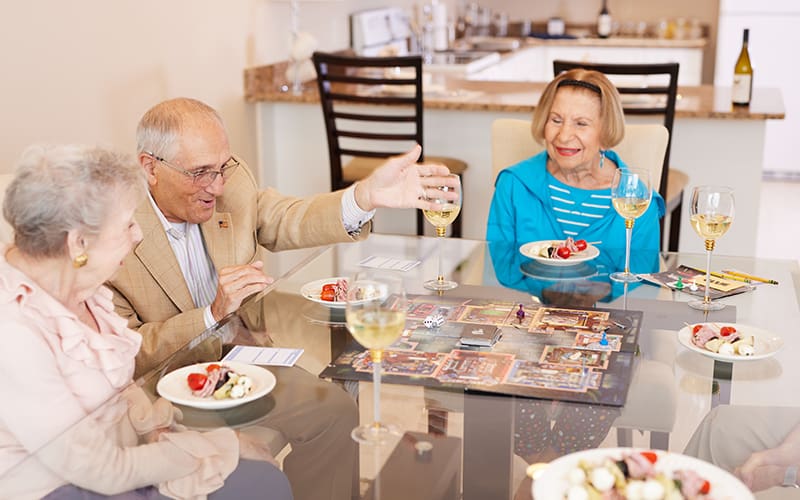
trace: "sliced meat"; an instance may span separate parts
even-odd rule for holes
[[[693,334],[692,340],[694,344],[700,347],[704,347],[707,342],[712,339],[719,337],[719,332],[715,329],[708,325],[703,325],[697,332]]]
[[[627,465],[629,478],[637,479],[644,479],[654,477],[656,473],[654,466],[648,459],[639,453],[634,453],[624,458],[625,464]]]

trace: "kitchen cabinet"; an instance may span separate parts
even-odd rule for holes
[[[552,61],[559,59],[573,61],[604,63],[652,63],[675,62],[680,63],[679,86],[695,86],[701,83],[703,53],[702,47],[634,47],[575,45],[540,45],[532,47],[527,47],[506,55],[501,61],[494,65],[469,75],[468,80],[485,81],[532,81],[545,82],[553,79]]]

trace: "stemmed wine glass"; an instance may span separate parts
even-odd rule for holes
[[[726,187],[714,186],[698,186],[693,189],[691,199],[691,212],[690,221],[692,226],[699,236],[705,240],[705,244],[707,260],[706,265],[705,291],[703,300],[696,299],[688,302],[689,307],[705,311],[720,310],[726,306],[722,303],[712,302],[709,295],[711,254],[715,246],[716,239],[722,236],[728,231],[734,216],[734,199],[732,190]]]
[[[402,280],[399,276],[390,273],[372,270],[359,272],[348,283],[346,310],[346,323],[351,334],[362,346],[369,349],[373,368],[374,412],[374,423],[356,427],[351,434],[354,440],[366,444],[380,444],[392,436],[399,436],[401,432],[393,426],[382,423],[380,419],[380,388],[383,351],[402,335],[405,326],[406,312],[408,304]]]
[[[448,174],[447,179],[447,185],[439,186],[433,195],[427,194],[426,199],[439,205],[436,210],[423,210],[424,215],[428,222],[434,225],[439,242],[438,274],[436,279],[425,281],[424,286],[428,290],[440,291],[449,290],[457,287],[458,283],[454,281],[445,279],[443,272],[443,239],[446,235],[446,229],[458,216],[460,212],[462,199],[462,190],[460,178],[457,174]],[[457,199],[452,199],[443,196],[443,193],[457,193]],[[431,189],[427,189],[429,194]]]
[[[612,204],[619,215],[625,219],[626,239],[625,268],[623,272],[615,272],[610,275],[611,280],[625,283],[638,282],[641,278],[630,272],[630,252],[632,231],[635,219],[643,215],[649,206],[652,195],[650,173],[647,169],[630,168],[626,170],[617,169],[614,174],[611,189]]]

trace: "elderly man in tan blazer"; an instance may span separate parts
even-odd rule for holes
[[[449,172],[445,166],[416,164],[420,147],[387,161],[369,177],[346,190],[303,198],[284,196],[272,189],[259,190],[250,169],[231,154],[226,130],[217,112],[198,100],[180,98],[159,103],[145,114],[137,127],[138,160],[146,172],[151,194],[135,213],[144,237],[109,284],[114,292],[116,310],[144,337],[137,363],[138,375],[152,368],[217,321],[237,309],[245,298],[266,288],[273,280],[263,274],[262,249],[275,251],[358,240],[369,234],[371,217],[377,207],[436,208],[424,199],[425,190],[448,183],[442,176]],[[293,446],[283,465],[297,499],[348,499],[352,495],[356,447],[348,435],[359,419],[355,402],[340,388],[296,367],[274,371],[279,382],[272,394],[277,404],[262,425],[281,430]]]

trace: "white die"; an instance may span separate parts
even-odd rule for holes
[[[437,314],[435,315],[430,315],[426,317],[423,321],[423,325],[428,329],[437,328],[443,325],[445,321],[444,316]]]

